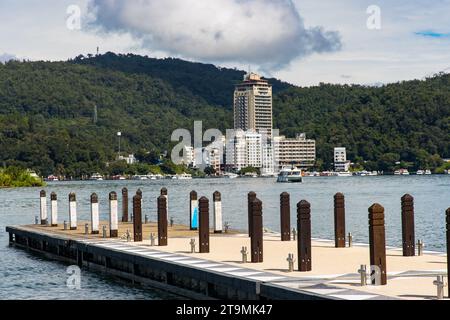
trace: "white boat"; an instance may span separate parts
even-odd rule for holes
[[[183,173],[183,174],[178,175],[175,177],[179,180],[190,180],[192,179],[192,175],[190,174]]]
[[[399,169],[401,170],[396,170],[394,173],[394,175],[410,175],[409,171],[406,169]]]
[[[352,173],[347,171],[345,172],[338,172],[335,174],[339,177],[351,177],[352,175]]]
[[[301,183],[303,179],[302,178],[302,171],[299,169],[295,167],[284,167],[280,172],[278,176],[277,182],[282,183]]]
[[[91,177],[90,180],[101,181],[103,180],[103,176],[98,173],[94,173]]]
[[[426,173],[422,170],[418,170],[416,173],[416,175],[423,175]]]
[[[238,178],[239,175],[234,173],[225,173],[223,177],[226,178],[233,179]]]
[[[426,170],[425,173],[425,175],[431,175],[432,174],[431,170]]]

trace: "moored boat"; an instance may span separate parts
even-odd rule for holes
[[[299,169],[295,167],[284,167],[280,172],[278,176],[277,182],[282,183],[301,183],[303,180],[302,175],[302,171]]]

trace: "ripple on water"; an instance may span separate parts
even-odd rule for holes
[[[264,226],[272,230],[279,230],[279,194],[284,191],[291,193],[291,219],[293,227],[296,216],[296,203],[304,198],[311,202],[313,237],[333,239],[333,195],[337,192],[343,192],[346,197],[346,215],[347,231],[352,233],[356,242],[368,242],[367,209],[371,204],[378,202],[386,208],[386,235],[388,245],[401,246],[401,234],[400,197],[407,192],[415,196],[416,220],[416,238],[424,240],[427,249],[444,251],[445,245],[445,229],[444,217],[445,209],[450,207],[450,176],[410,176],[392,177],[384,177],[322,178],[306,178],[303,184],[278,184],[270,179],[225,179],[178,181],[174,180],[148,181],[60,182],[50,184],[45,188],[48,194],[53,191],[57,192],[59,199],[60,220],[64,220],[64,216],[68,211],[67,195],[71,192],[76,192],[78,201],[80,219],[89,219],[89,197],[92,192],[98,193],[100,199],[101,217],[106,218],[108,193],[115,190],[119,195],[122,188],[126,186],[132,195],[140,187],[144,195],[143,211],[152,221],[156,221],[156,200],[162,187],[169,187],[169,213],[176,223],[188,224],[189,192],[195,189],[200,196],[206,195],[211,199],[213,191],[217,190],[222,193],[224,220],[230,223],[232,228],[245,230],[247,223],[247,199],[246,194],[250,191],[255,191],[263,203]],[[168,294],[155,290],[145,290],[117,282],[106,276],[90,272],[82,272],[81,290],[72,290],[66,287],[67,276],[65,265],[32,256],[25,252],[7,247],[8,235],[0,231],[0,299],[71,299],[75,300],[90,299],[153,299],[176,298]],[[0,190],[0,230],[4,230],[6,225],[34,224],[34,218],[39,212],[39,187],[29,189],[8,189]]]

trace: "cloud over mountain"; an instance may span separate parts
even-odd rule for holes
[[[267,69],[279,69],[296,59],[316,53],[332,52],[341,49],[340,35],[334,31],[326,31],[321,26],[306,28],[302,19],[291,0],[217,0],[211,1],[191,0],[91,0],[89,6],[93,14],[92,25],[107,33],[123,32],[132,34],[136,39],[140,40],[143,46],[152,50],[162,51],[172,55],[204,61],[219,62],[235,62],[255,64]]]
[[[0,53],[0,63],[8,62],[8,61],[17,59],[17,57],[13,55],[6,53]]]

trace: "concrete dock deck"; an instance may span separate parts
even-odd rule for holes
[[[15,237],[9,241],[20,245],[19,238],[34,238],[46,244],[38,245],[37,251],[53,251],[52,255],[57,258],[59,251],[45,250],[51,240],[65,241],[70,240],[70,245],[77,244],[76,250],[82,250],[81,265],[89,267],[96,263],[94,255],[120,254],[117,258],[133,257],[133,270],[128,273],[136,274],[136,265],[145,259],[160,263],[159,269],[170,268],[170,276],[165,275],[165,283],[174,286],[180,286],[177,281],[172,279],[178,273],[189,278],[192,270],[192,278],[198,277],[207,282],[205,292],[210,292],[209,296],[214,298],[240,298],[242,293],[210,294],[217,291],[221,284],[228,283],[231,290],[239,291],[241,286],[256,286],[255,296],[249,293],[241,298],[255,299],[260,296],[266,299],[332,299],[355,300],[404,299],[436,299],[437,289],[433,282],[438,275],[446,275],[446,254],[437,252],[424,251],[424,256],[403,257],[401,248],[387,248],[387,263],[388,283],[384,286],[360,286],[360,275],[357,271],[361,265],[369,265],[369,245],[354,243],[352,248],[334,248],[334,241],[313,239],[312,246],[312,272],[288,272],[287,255],[292,252],[297,258],[297,241],[281,242],[279,233],[264,233],[264,263],[242,263],[240,250],[244,245],[250,250],[250,239],[247,234],[232,232],[225,234],[210,234],[210,253],[191,253],[189,243],[191,238],[198,240],[198,232],[189,230],[184,226],[169,227],[168,247],[150,246],[150,233],[157,234],[157,228],[155,223],[144,224],[144,242],[127,242],[124,236],[129,229],[132,234],[133,225],[129,223],[119,223],[119,239],[104,238],[100,235],[84,235],[84,222],[79,222],[78,230],[74,231],[63,230],[61,226],[51,227],[36,225],[13,227],[8,227],[7,231]],[[185,295],[190,290],[185,278],[182,285]],[[191,295],[196,299],[200,296]],[[200,289],[196,292],[204,292]]]

